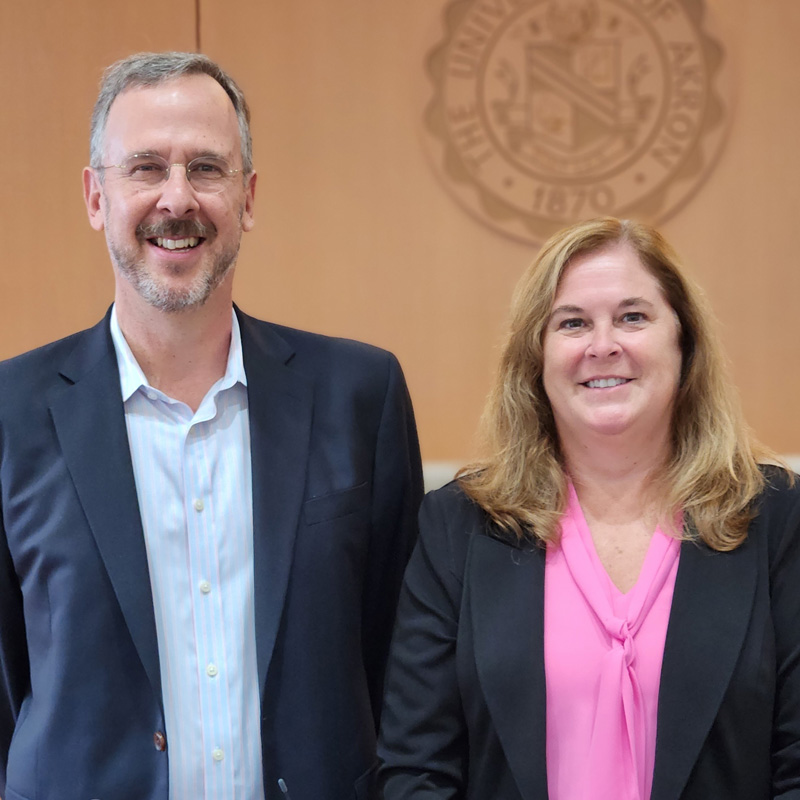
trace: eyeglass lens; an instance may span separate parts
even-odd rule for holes
[[[224,189],[225,179],[239,171],[231,170],[224,160],[213,157],[199,157],[186,164],[171,164],[163,158],[150,154],[137,154],[127,159],[121,165],[117,165],[125,179],[145,187],[154,187],[163,184],[168,178],[173,167],[185,168],[187,178],[194,189],[200,192],[219,192]]]

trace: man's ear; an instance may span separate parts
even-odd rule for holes
[[[102,199],[103,193],[103,188],[95,171],[89,167],[85,167],[82,174],[83,182],[83,191],[84,199],[90,224],[95,230],[99,231],[103,230],[105,224],[104,211]]]
[[[245,197],[245,201],[242,218],[242,230],[246,232],[252,230],[254,223],[254,201],[257,175],[254,171],[247,179]]]

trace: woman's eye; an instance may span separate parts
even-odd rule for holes
[[[645,315],[641,312],[628,312],[622,315],[622,321],[626,323],[637,323],[645,320]]]
[[[584,321],[579,318],[570,318],[562,321],[559,325],[559,329],[570,330],[578,330],[584,325]]]

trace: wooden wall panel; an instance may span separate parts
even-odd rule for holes
[[[714,174],[685,210],[664,228],[711,297],[749,422],[763,440],[783,453],[800,453],[800,426],[796,411],[800,397],[800,272],[797,247],[797,221],[800,216],[800,148],[796,145],[800,134],[800,109],[794,99],[800,76],[800,52],[797,48],[800,25],[800,4],[715,0],[710,5],[726,24],[730,53],[736,65],[737,100],[729,140]]]
[[[260,174],[256,205],[256,229],[247,237],[237,277],[239,298],[246,308],[288,324],[371,341],[396,351],[405,368],[417,411],[425,459],[460,459],[466,454],[495,359],[495,346],[511,288],[534,249],[497,236],[472,220],[449,198],[428,166],[420,140],[420,120],[429,93],[421,62],[440,21],[435,2],[372,3],[367,0],[297,4],[235,0],[230,18],[220,4],[203,2],[202,31],[205,50],[226,63],[242,81],[253,105],[256,161]],[[230,38],[234,27],[239,33],[234,44]]]
[[[473,219],[453,201],[429,167],[420,139],[422,111],[431,94],[423,67],[425,53],[441,38],[441,14],[447,0],[406,0],[400,4],[367,0],[303,0],[200,0],[200,43],[241,81],[253,105],[256,164],[260,173],[255,230],[245,238],[237,278],[237,298],[247,311],[288,324],[371,341],[396,351],[405,367],[417,410],[425,458],[461,460],[470,456],[472,436],[497,355],[497,345],[512,288],[536,249],[499,235]],[[80,195],[80,170],[87,158],[88,118],[102,66],[137,49],[194,48],[195,2],[121,4],[87,0],[64,4],[37,1],[0,5],[0,66],[3,70],[1,143],[11,165],[0,208],[6,250],[0,275],[0,358],[93,323],[111,299],[112,281],[102,237],[88,229]],[[800,149],[796,148],[800,118],[794,99],[800,76],[800,4],[751,0],[708,0],[725,29],[725,44],[736,65],[737,100],[730,136],[715,172],[685,208],[662,227],[709,293],[717,313],[749,420],[768,443],[784,453],[800,453],[800,430],[793,412],[800,396],[797,323],[800,283],[793,240],[800,204]]]
[[[195,0],[180,0],[167,4],[144,0],[133,4],[95,0],[77,0],[67,3],[50,0],[10,0],[0,3],[0,72],[4,77],[0,90],[0,149],[6,174],[0,196],[0,240],[4,241],[0,279],[0,359],[91,325],[104,313],[112,298],[113,280],[103,237],[89,228],[82,199],[81,170],[88,162],[89,119],[103,69],[114,60],[140,50],[195,49]]]
[[[250,311],[302,327],[365,339],[395,349],[404,364],[415,401],[425,458],[461,460],[470,456],[473,432],[497,356],[497,345],[512,287],[536,249],[497,235],[462,211],[433,176],[420,141],[421,115],[431,92],[422,67],[427,50],[440,39],[443,0],[408,0],[402,3],[376,3],[371,0],[310,0],[295,4],[258,0],[202,0],[203,48],[228,66],[243,82],[253,105],[257,165],[260,171],[256,228],[244,246],[238,278],[239,299]],[[800,273],[795,262],[794,229],[800,206],[800,149],[796,148],[800,114],[793,100],[800,75],[800,5],[740,0],[711,0],[709,5],[722,26],[729,57],[736,60],[737,101],[730,137],[715,172],[696,195],[663,229],[712,298],[750,423],[768,443],[784,453],[800,453],[800,429],[793,412],[800,398],[797,308],[800,301]]]

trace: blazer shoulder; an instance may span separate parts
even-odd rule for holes
[[[424,500],[424,505],[434,513],[446,518],[458,524],[467,524],[471,527],[481,528],[485,525],[488,526],[488,515],[473,499],[468,496],[459,480],[455,478],[440,488],[428,492]]]
[[[377,363],[382,363],[395,358],[393,354],[386,350],[376,346],[352,339],[327,335],[303,330],[264,321],[255,321],[260,325],[265,326],[275,334],[281,338],[298,354],[323,358],[344,358]]]
[[[755,504],[755,515],[751,523],[749,534],[758,538],[765,538],[769,543],[771,554],[774,558],[776,551],[790,544],[797,548],[800,541],[800,476],[776,466],[769,465],[762,468],[766,483],[765,487]]]
[[[292,372],[308,380],[320,390],[337,394],[354,392],[358,394],[365,392],[370,396],[391,391],[404,391],[405,381],[401,367],[393,354],[381,348],[358,341],[315,333],[255,319],[239,312],[246,370],[249,358],[254,361],[265,357],[284,365]]]
[[[444,486],[428,493],[423,500],[419,515],[420,527],[420,536],[427,544],[430,549],[448,553],[448,558],[451,562],[451,569],[457,573],[461,573],[468,552],[472,543],[476,537],[484,537],[497,538],[498,531],[486,512],[473,500],[468,496],[456,478]]]
[[[75,359],[81,360],[85,357],[91,358],[99,343],[102,352],[110,352],[109,348],[113,348],[106,318],[91,328],[75,333],[0,362],[0,383],[3,387],[0,397],[0,407],[8,407],[9,403],[22,402],[28,404],[51,391],[64,385],[66,379],[59,371]]]
[[[529,547],[529,543],[519,541],[499,527],[479,504],[467,494],[460,481],[456,478],[440,488],[428,493],[423,502],[423,508],[432,515],[446,521],[447,525],[465,537],[484,536],[517,549]]]
[[[755,503],[756,521],[763,516],[773,517],[777,515],[789,514],[800,505],[800,476],[779,466],[765,465],[761,468],[765,479],[765,486]]]
[[[62,338],[1,361],[0,362],[0,374],[16,377],[35,372],[42,366],[50,367],[67,353],[75,349],[87,332],[87,330],[74,333]]]

